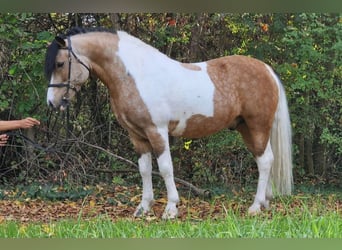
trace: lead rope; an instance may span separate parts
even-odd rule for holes
[[[71,75],[71,51],[72,49],[71,44],[71,40],[69,36],[67,37],[68,43],[68,57],[69,63],[68,70],[68,82],[67,91],[65,97],[66,98],[70,97],[69,96],[70,83]],[[70,107],[69,102],[67,102],[66,119],[66,139],[68,140],[70,136]]]
[[[71,132],[70,117],[69,104],[68,104],[66,112],[66,137],[67,137],[66,139],[68,140],[70,136]]]

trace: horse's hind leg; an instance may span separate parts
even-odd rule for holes
[[[260,212],[262,206],[268,209],[269,205],[269,199],[272,195],[270,183],[270,173],[273,162],[273,154],[270,143],[269,138],[269,133],[264,130],[253,130],[247,127],[246,123],[240,125],[237,129],[241,133],[246,144],[248,148],[253,154],[256,160],[257,165],[259,173],[258,183],[255,198],[253,203],[248,210],[249,214],[255,214]]]
[[[269,140],[266,147],[266,148],[263,154],[259,156],[256,157],[256,160],[258,168],[259,174],[257,190],[256,195],[254,201],[252,205],[248,210],[249,214],[254,214],[259,212],[262,206],[266,208],[270,207],[269,206],[269,199],[271,198],[272,194],[270,194],[271,190],[270,183],[270,172],[273,162],[273,155],[272,151]]]

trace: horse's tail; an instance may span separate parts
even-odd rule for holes
[[[271,172],[271,180],[277,193],[283,195],[287,195],[291,194],[292,189],[293,185],[292,164],[292,143],[291,126],[289,114],[287,101],[284,89],[281,82],[274,72],[270,69],[277,83],[279,91],[279,96],[278,105],[273,124],[271,134],[271,146],[274,156],[274,161]]]

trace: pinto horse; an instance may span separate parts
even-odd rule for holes
[[[280,81],[269,65],[250,57],[233,55],[197,63],[182,63],[172,59],[149,45],[123,31],[109,31],[101,29],[88,29],[74,28],[65,35],[56,37],[49,46],[46,53],[45,72],[49,82],[47,94],[47,104],[53,108],[63,110],[90,75],[95,75],[105,84],[109,91],[111,107],[119,123],[127,130],[136,152],[140,155],[138,163],[143,185],[142,199],[135,212],[134,216],[142,216],[150,210],[154,199],[152,184],[152,152],[156,156],[159,170],[166,184],[168,201],[162,218],[175,218],[178,214],[177,205],[179,198],[174,179],[172,159],[170,154],[169,135],[188,138],[198,138],[210,135],[223,129],[235,129],[241,134],[246,145],[255,158],[259,173],[256,195],[253,203],[248,210],[251,215],[261,211],[262,207],[268,208],[270,200],[273,196],[273,188],[280,194],[291,194],[292,181],[291,131],[289,113],[285,93]]]

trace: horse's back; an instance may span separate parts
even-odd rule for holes
[[[208,114],[199,112],[193,112],[187,117],[173,118],[170,123],[169,128],[171,134],[181,136],[193,138],[197,138],[209,135],[225,128],[234,128],[241,122],[252,117],[256,117],[268,124],[273,118],[277,101],[277,88],[272,77],[265,64],[259,60],[244,56],[229,56],[207,61],[202,69],[205,70],[210,80],[204,83],[213,86],[213,92],[206,95],[210,95],[206,102],[201,103],[193,103],[196,108],[212,106],[212,114]],[[196,90],[189,91],[189,95],[195,96]],[[189,64],[186,68],[191,68]]]

